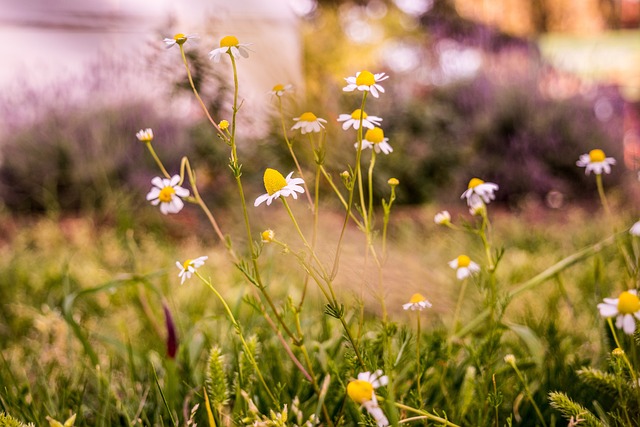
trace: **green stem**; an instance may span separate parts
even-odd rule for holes
[[[540,421],[544,427],[548,427],[541,412],[538,406],[532,396],[525,379],[515,363],[516,362],[510,363],[510,364],[515,371],[518,377],[524,388],[525,393],[527,397],[533,406],[536,413]]]
[[[460,427],[460,426],[438,416],[434,415],[422,410],[418,409],[402,404],[398,402],[394,402],[394,404],[397,408],[402,409],[406,411],[414,413],[424,417],[429,420],[439,423],[443,426],[454,427]],[[381,398],[378,400],[382,400]]]
[[[151,154],[153,158],[165,177],[168,179],[172,178],[165,168],[160,159],[153,148],[151,142],[146,142],[146,146]]]
[[[420,310],[417,310],[416,313],[417,321],[416,344],[416,352],[417,374],[417,385],[418,399],[422,405],[421,382],[422,371],[421,366],[421,358],[420,345],[421,333]]]

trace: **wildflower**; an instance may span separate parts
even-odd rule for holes
[[[276,84],[269,93],[272,95],[279,96],[277,97],[282,97],[285,93],[293,91],[293,85],[291,84],[284,85],[282,84]]]
[[[445,210],[436,214],[434,217],[434,222],[439,225],[446,225],[450,224],[451,220],[451,216],[449,212]]]
[[[166,48],[170,48],[175,45],[183,45],[187,40],[196,38],[199,37],[195,34],[189,34],[189,35],[181,33],[177,33],[173,38],[164,38],[163,42],[164,41],[166,45]]]
[[[616,316],[616,327],[623,330],[626,334],[630,335],[634,333],[636,326],[635,318],[640,320],[640,300],[637,295],[637,291],[632,289],[621,293],[618,298],[604,298],[604,302],[597,305],[601,316],[608,318]]]
[[[320,132],[321,128],[325,126],[321,123],[327,123],[326,119],[319,118],[314,114],[310,112],[305,112],[300,117],[292,119],[297,122],[291,129],[292,130],[301,129],[302,134],[314,132]]]
[[[469,207],[478,207],[480,202],[488,204],[495,198],[494,192],[498,190],[498,185],[494,183],[484,181],[478,178],[473,178],[469,181],[468,188],[461,196],[461,198],[466,198]]]
[[[382,370],[378,370],[373,373],[368,372],[359,373],[357,380],[350,381],[347,387],[347,393],[350,398],[365,408],[376,421],[379,427],[389,426],[388,420],[379,406],[377,400],[374,389],[388,384],[388,377],[382,374]]]
[[[247,48],[251,44],[241,44],[235,36],[224,36],[220,41],[220,47],[213,50],[209,52],[209,56],[215,63],[219,62],[220,58],[223,54],[228,53],[234,57],[235,59],[239,59],[241,55],[244,59],[249,57],[249,52]]]
[[[476,216],[481,215],[486,212],[486,206],[482,199],[478,196],[477,195],[473,195],[468,201],[469,211],[471,215]]]
[[[385,73],[380,73],[374,74],[368,71],[362,71],[357,73],[354,77],[349,77],[345,78],[348,84],[347,86],[343,88],[343,91],[350,92],[355,90],[364,91],[369,91],[374,97],[378,98],[379,96],[378,92],[385,92],[383,87],[378,82],[385,80],[390,76],[385,76]]]
[[[341,114],[337,120],[339,122],[344,122],[342,126],[343,130],[347,130],[349,127],[353,127],[353,129],[358,130],[360,126],[360,122],[362,118],[362,126],[372,130],[375,126],[379,126],[382,118],[375,116],[370,116],[365,112],[360,109],[356,109],[350,114]]]
[[[195,259],[187,259],[182,265],[178,260],[175,265],[180,269],[180,273],[178,275],[181,279],[181,286],[187,278],[189,280],[199,267],[201,267],[208,258],[208,256],[202,256]]]
[[[633,224],[629,231],[631,235],[636,236],[640,236],[640,221],[637,221],[637,222]]]
[[[304,189],[300,184],[304,183],[303,178],[291,178],[293,172],[289,173],[286,178],[281,173],[274,169],[268,168],[265,171],[263,180],[267,193],[260,196],[255,200],[254,205],[256,207],[266,201],[269,206],[273,200],[281,196],[286,197],[291,196],[295,199],[297,199],[297,193],[304,193]]]
[[[599,175],[604,172],[608,174],[611,172],[610,166],[616,164],[616,160],[611,157],[607,157],[602,149],[593,149],[587,154],[582,154],[576,164],[578,167],[585,167],[585,173],[589,174],[592,170],[595,174]]]
[[[229,122],[226,120],[221,120],[219,124],[218,125],[219,129],[224,131],[225,130],[229,128]]]
[[[623,357],[625,353],[624,350],[618,347],[616,347],[613,351],[612,349],[611,355],[615,357]]]
[[[146,198],[152,205],[156,206],[160,203],[160,211],[164,214],[180,212],[185,205],[181,199],[189,196],[189,191],[179,185],[180,179],[180,175],[175,175],[169,179],[158,177],[153,178],[151,182],[154,186],[147,195]]]
[[[512,354],[508,354],[504,356],[504,362],[510,365],[514,366],[516,362],[516,359],[514,355]]]
[[[396,178],[389,178],[387,182],[391,187],[394,187],[399,185],[399,180]]]
[[[411,297],[408,303],[403,304],[403,309],[406,310],[413,310],[411,311],[417,310],[421,311],[425,308],[429,308],[433,306],[424,296],[419,293],[414,293]]]
[[[149,143],[152,141],[154,137],[153,132],[151,128],[146,128],[148,129],[142,129],[136,133],[136,136],[138,140],[144,143]]]
[[[274,230],[268,229],[261,233],[261,241],[264,243],[268,243],[272,242],[275,236]]]
[[[374,149],[376,153],[380,153],[382,151],[385,155],[390,153],[394,150],[388,143],[388,138],[384,138],[384,133],[382,129],[378,127],[375,127],[366,131],[364,138],[362,141],[362,149],[370,148]],[[358,144],[356,142],[355,147],[357,148]]]
[[[467,255],[462,254],[453,260],[448,263],[450,267],[456,270],[457,279],[460,280],[464,279],[471,275],[480,271],[479,265],[472,261],[470,259]]]

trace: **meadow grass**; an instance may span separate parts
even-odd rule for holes
[[[256,196],[245,175],[235,129],[241,106],[237,66],[250,52],[235,36],[225,36],[210,54],[214,62],[229,61],[234,90],[228,120],[214,120],[193,81],[184,45],[192,36],[178,33],[164,42],[180,53],[196,99],[218,139],[212,142],[228,149],[228,182],[237,192],[235,207],[212,209],[199,192],[199,178],[188,157],[167,167],[150,128],[135,134],[160,171],[145,199],[168,218],[166,228],[135,207],[112,205],[119,220],[109,226],[92,216],[18,219],[7,216],[0,265],[0,288],[3,310],[0,410],[6,412],[0,423],[30,422],[54,426],[193,425],[376,425],[380,427],[410,423],[445,426],[560,425],[631,425],[640,415],[637,348],[633,335],[640,310],[637,288],[639,243],[628,214],[608,202],[603,180],[614,161],[598,149],[581,156],[578,164],[594,174],[602,208],[550,210],[530,206],[516,214],[491,204],[499,185],[472,177],[451,217],[441,206],[399,209],[394,205],[401,183],[393,177],[378,177],[375,167],[394,151],[375,116],[363,113],[384,91],[385,73],[360,72],[346,79],[345,92],[354,92],[360,108],[339,118],[345,131],[355,133],[354,157],[337,166],[327,164],[326,121],[308,110],[294,119],[290,130],[281,105],[289,87],[278,83],[271,92],[281,119],[282,139],[295,170],[286,176],[268,165],[251,165],[264,171],[265,194]],[[299,154],[290,133],[298,130],[308,147]]]

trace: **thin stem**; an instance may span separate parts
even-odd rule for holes
[[[466,289],[468,281],[466,277],[462,282],[461,287],[456,306],[452,323],[452,328],[451,335],[455,335],[457,329],[457,325],[461,308],[463,302]]]
[[[418,409],[396,402],[392,403],[398,408],[410,412],[417,414],[424,417],[429,420],[441,423],[442,426],[455,427],[460,427],[460,426],[445,419],[427,412],[423,410]],[[379,400],[383,400],[381,397]]]
[[[375,149],[371,148],[372,154],[370,164],[368,171],[368,194],[369,198],[368,217],[368,222],[370,229],[373,219],[373,172],[376,160],[376,154]]]
[[[421,382],[422,371],[421,366],[421,353],[420,349],[421,331],[420,310],[417,310],[416,313],[417,322],[416,343],[416,352],[417,374],[417,385],[418,399],[422,405]]]
[[[596,182],[599,196],[604,209],[606,214],[608,218],[608,220],[612,220],[612,215],[606,195],[604,189],[603,185],[602,176],[601,174],[596,174]]]
[[[195,96],[211,124],[212,124],[219,134],[225,141],[229,142],[229,139],[211,116],[206,106],[200,96],[194,84],[193,80],[187,60],[185,54],[183,45],[179,45],[180,50],[182,58],[184,64],[186,69],[189,82]]]
[[[171,177],[169,173],[168,173],[160,159],[153,148],[151,142],[146,142],[145,144],[151,154],[153,158],[165,177],[168,179],[172,178]]]
[[[196,276],[211,289],[222,304],[241,341],[241,343],[250,362],[254,368],[259,379],[269,396],[276,405],[278,405],[278,401],[267,385],[262,374],[252,353],[242,334],[242,330],[230,308],[222,296],[212,284],[210,280],[206,279],[197,271],[195,271]]]
[[[524,388],[525,393],[527,397],[533,406],[536,413],[540,421],[544,427],[547,427],[545,420],[538,406],[532,396],[524,377],[518,368],[515,362],[511,363],[510,364],[515,371],[518,377]]]

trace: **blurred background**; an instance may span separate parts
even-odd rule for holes
[[[155,165],[135,138],[135,131],[151,126],[156,134],[155,147],[172,173],[177,171],[181,155],[192,156],[204,187],[201,192],[225,205],[229,178],[226,168],[227,147],[215,138],[190,90],[177,48],[165,49],[162,39],[179,32],[199,35],[185,46],[198,87],[216,120],[229,118],[231,77],[229,63],[213,64],[206,56],[224,35],[235,34],[242,43],[251,43],[251,58],[240,61],[240,143],[247,183],[256,182],[259,193],[261,172],[267,163],[286,170],[291,167],[277,122],[275,102],[268,93],[275,84],[294,84],[295,94],[284,102],[285,112],[292,119],[309,110],[328,120],[329,165],[338,173],[345,168],[344,155],[351,152],[354,135],[335,126],[337,116],[359,107],[357,97],[343,95],[344,78],[364,69],[390,74],[384,96],[368,104],[367,112],[384,118],[383,127],[395,151],[377,165],[381,184],[393,175],[400,180],[399,203],[414,204],[453,200],[473,175],[501,184],[500,198],[510,210],[532,205],[555,209],[596,195],[594,185],[575,164],[579,155],[599,146],[620,162],[606,183],[617,190],[620,200],[635,201],[634,190],[640,141],[640,0],[585,0],[580,2],[539,0],[497,1],[449,0],[318,0],[158,1],[152,0],[83,2],[77,0],[13,2],[2,0],[0,92],[0,201],[3,210],[13,213],[99,212],[120,215],[143,202],[151,177],[157,174]]]

